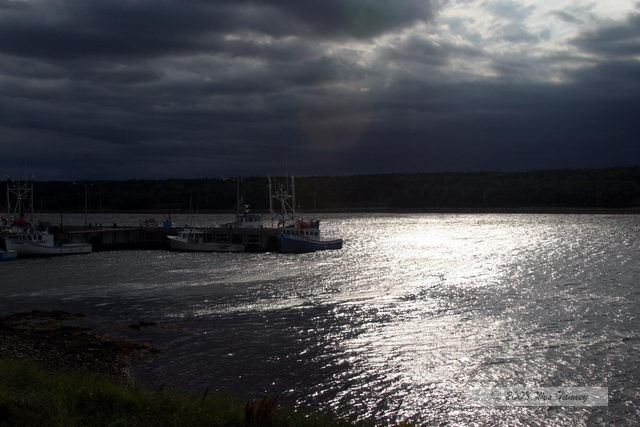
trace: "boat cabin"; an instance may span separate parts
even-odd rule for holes
[[[54,236],[47,232],[33,232],[23,231],[14,234],[13,236],[9,236],[12,240],[33,243],[44,246],[54,247]]]
[[[244,213],[246,214],[236,215],[237,225],[240,228],[263,228],[262,214],[254,214]]]
[[[315,240],[319,240],[320,234],[319,227],[313,226],[317,222],[313,221],[314,222],[299,221],[295,226],[291,225],[283,228],[282,233],[287,235],[294,236],[303,237],[309,239]],[[303,223],[313,225],[308,225],[302,226]]]
[[[191,243],[205,243],[205,233],[199,230],[185,229],[178,234],[178,237],[182,239]]]

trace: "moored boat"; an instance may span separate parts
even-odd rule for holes
[[[9,235],[5,236],[5,246],[8,251],[14,251],[19,255],[36,256],[40,255],[45,256],[78,254],[86,254],[92,252],[92,245],[88,243],[66,244],[61,244],[55,241],[55,236],[47,231],[33,231],[26,229],[21,230]]]
[[[274,210],[271,200],[277,200],[280,204],[280,214],[276,216],[279,233],[278,234],[279,251],[286,253],[297,253],[312,252],[324,250],[342,249],[343,243],[342,239],[325,240],[321,238],[320,231],[320,220],[303,220],[299,218],[296,212],[295,191],[295,182],[292,176],[291,181],[291,195],[288,189],[281,185],[274,195],[272,193],[271,179],[269,179],[270,207],[270,212],[274,218]]]
[[[215,252],[240,252],[245,250],[244,245],[235,243],[226,243],[207,241],[205,232],[201,230],[189,229],[184,229],[176,236],[167,236],[170,246],[173,250],[186,251]]]
[[[5,251],[0,249],[0,261],[7,261],[16,260],[17,258],[17,253],[14,251]]]
[[[33,225],[33,182],[7,180],[7,215],[2,222],[4,230],[6,250],[14,252],[18,255],[35,256],[40,255],[44,256],[78,254],[84,254],[92,252],[92,245],[88,243],[67,244],[57,241],[56,236],[45,229],[36,229]],[[25,216],[29,211],[31,218],[28,222]]]
[[[280,251],[284,253],[298,253],[313,252],[323,250],[333,250],[342,249],[343,239],[327,240],[314,239],[311,237],[302,235],[284,234],[280,234],[279,237]]]

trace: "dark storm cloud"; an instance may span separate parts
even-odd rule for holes
[[[307,31],[326,36],[348,36],[362,38],[372,37],[395,29],[405,27],[419,21],[429,21],[433,15],[433,1],[415,0],[394,1],[382,0],[323,0],[320,7],[311,7],[313,3],[295,0],[264,0],[259,3],[267,3],[282,10],[306,24]]]
[[[586,55],[557,54],[536,58],[523,55],[489,54],[479,45],[462,44],[411,30],[416,25],[429,24],[442,3],[433,1],[327,0],[314,7],[303,1],[108,0],[0,1],[0,173],[17,173],[27,164],[42,179],[112,178],[259,174],[272,172],[287,161],[291,172],[321,174],[418,170],[607,166],[639,158],[634,139],[638,94],[637,17],[581,35],[573,44]],[[491,3],[492,12],[506,22],[494,36],[524,46],[540,39],[518,23],[534,9],[503,1]],[[578,71],[565,72],[562,83],[532,83],[530,76],[536,69],[571,63]],[[482,76],[474,67],[488,69],[497,76]]]
[[[581,167],[623,164],[636,164],[640,158],[640,149],[635,142],[637,137],[635,113],[640,107],[638,93],[622,92],[626,84],[609,82],[606,87],[594,88],[589,82],[590,76],[576,75],[574,83],[560,88],[549,85],[495,82],[491,83],[481,82],[443,86],[404,81],[399,87],[389,88],[376,108],[377,116],[367,134],[368,144],[357,149],[353,155],[372,170],[425,170],[514,169]],[[395,154],[389,155],[388,141],[394,141]],[[628,70],[628,77],[633,75],[634,70]],[[589,74],[606,72],[592,70]]]
[[[148,56],[195,51],[206,46],[205,36],[214,30],[223,31],[233,19],[232,7],[226,5],[217,9],[196,3],[191,7],[180,7],[178,2],[112,0],[108,1],[62,0],[47,1],[37,0],[29,3],[29,7],[3,14],[0,18],[0,50],[15,55],[59,59],[107,57]]]
[[[384,60],[391,63],[397,61],[418,63],[424,65],[428,65],[439,66],[447,64],[450,59],[457,56],[472,57],[480,55],[479,51],[470,47],[451,45],[453,44],[438,42],[421,37],[415,36],[407,39],[404,43],[397,45],[392,48],[387,48],[384,54]]]
[[[575,45],[588,52],[605,57],[628,57],[640,55],[640,14],[634,14],[625,23],[616,25],[610,24],[605,27],[583,35],[575,40]]]
[[[434,15],[431,1],[417,0],[390,1],[382,0],[335,0],[323,1],[320,7],[311,7],[308,2],[293,1],[193,0],[182,1],[172,0],[34,0],[30,2],[3,1],[0,6],[5,11],[0,16],[0,51],[14,55],[55,58],[152,56],[210,51],[220,48],[220,35],[231,32],[248,31],[275,37],[298,36],[317,38],[351,37],[358,38],[371,37],[421,21],[426,21]]]

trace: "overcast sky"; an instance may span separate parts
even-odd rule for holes
[[[196,177],[267,174],[287,170],[298,175],[423,171],[516,170],[640,165],[640,2],[633,0],[580,1],[576,0],[260,0],[0,0],[0,174],[18,175],[28,170],[41,180],[80,179]]]

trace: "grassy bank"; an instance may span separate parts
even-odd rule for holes
[[[277,407],[273,400],[266,398],[256,402],[241,402],[225,395],[214,393],[204,393],[199,396],[189,396],[168,390],[148,390],[132,385],[125,380],[111,377],[58,371],[50,373],[37,363],[22,360],[0,359],[0,426],[227,426],[345,426],[351,424],[321,415],[311,415]]]

